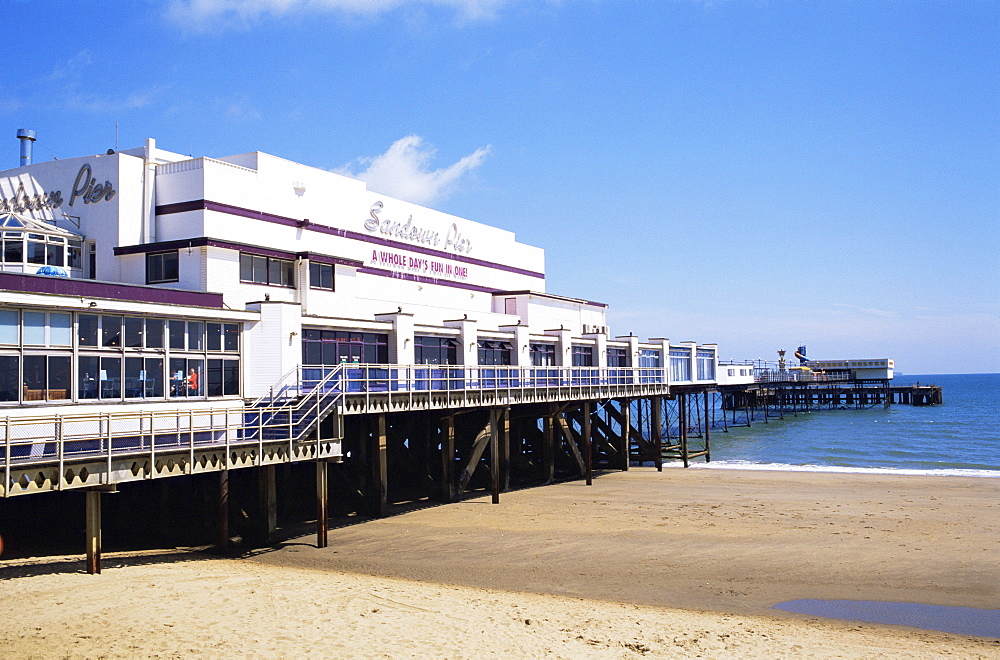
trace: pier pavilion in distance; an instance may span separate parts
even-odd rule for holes
[[[384,516],[392,503],[427,498],[451,502],[472,488],[498,495],[508,486],[592,477],[594,469],[628,469],[630,460],[662,462],[667,401],[683,401],[683,428],[708,426],[708,405],[686,405],[716,384],[717,346],[612,334],[606,323],[607,305],[546,292],[544,250],[518,242],[513,233],[372,192],[357,180],[262,153],[193,158],[159,149],[152,138],[139,148],[32,164],[30,135],[19,167],[0,172],[0,290],[0,442],[2,507],[51,491],[85,490],[89,570],[100,571],[100,497],[109,490],[121,498],[157,482],[162,506],[192,490],[215,493],[199,501],[201,508],[218,507],[218,544],[228,543],[230,479],[254,484],[263,537],[273,531],[279,493],[299,488],[315,493],[319,544],[326,544],[330,475],[366,515]]]

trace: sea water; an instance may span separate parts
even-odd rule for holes
[[[750,427],[729,425],[728,431],[713,430],[711,434],[711,464],[693,463],[692,467],[825,471],[909,473],[913,474],[1000,477],[1000,374],[963,374],[959,375],[906,375],[893,380],[893,385],[940,385],[943,389],[943,404],[928,406],[896,404],[885,410],[881,405],[870,409],[823,410],[785,414],[783,419],[755,420]]]
[[[1000,478],[1000,374],[972,374],[964,375],[923,375],[899,377],[892,385],[917,384],[942,386],[944,404],[929,406],[894,404],[888,410],[880,406],[868,409],[824,410],[785,415],[783,419],[756,420],[751,427],[730,426],[728,431],[711,433],[711,463],[692,463],[692,467],[704,468],[855,472],[878,472],[899,474],[971,476]],[[823,617],[910,626],[966,634],[1000,638],[1000,610],[980,610],[915,603],[803,599],[775,604],[776,609]]]

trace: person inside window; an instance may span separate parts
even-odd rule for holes
[[[187,388],[189,396],[196,395],[198,394],[198,375],[195,369],[191,368],[189,373],[187,377]]]

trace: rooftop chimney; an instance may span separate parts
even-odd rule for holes
[[[20,166],[30,165],[32,162],[32,144],[36,139],[36,131],[29,129],[17,129],[17,138],[21,141],[20,156]]]

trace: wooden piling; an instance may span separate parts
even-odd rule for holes
[[[380,518],[388,515],[387,450],[387,429],[386,416],[383,412],[374,416],[374,422],[371,433],[367,439],[369,443],[368,462],[368,493],[366,494],[368,503],[368,513],[371,517]]]
[[[591,402],[585,401],[582,405],[583,418],[582,423],[582,429],[584,445],[585,461],[586,468],[585,471],[586,485],[592,485],[593,477],[593,448],[592,435],[591,412]]]
[[[662,471],[663,457],[662,416],[663,408],[662,404],[663,400],[661,396],[653,396],[651,399],[651,423],[652,441],[655,452],[656,467],[658,471]]]
[[[500,457],[499,439],[500,435],[498,427],[499,425],[499,416],[497,408],[490,408],[490,416],[489,420],[490,432],[490,453],[491,486],[492,504],[499,504],[500,482],[500,467],[499,463]]]
[[[622,461],[621,470],[628,471],[630,467],[631,429],[631,402],[628,398],[620,400],[621,420],[621,436],[620,440],[622,444]]]
[[[216,547],[218,552],[226,554],[229,550],[229,478],[228,469],[224,469],[219,472],[217,508],[217,536]]]
[[[86,566],[88,574],[101,574],[101,490],[86,490]]]
[[[328,537],[329,515],[328,504],[329,500],[328,489],[328,464],[326,460],[319,458],[316,462],[316,507],[317,529],[317,548],[324,548],[328,546]]]

